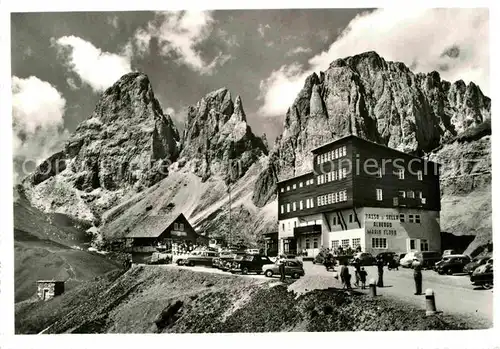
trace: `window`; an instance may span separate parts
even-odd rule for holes
[[[296,202],[294,202],[292,203],[293,211],[296,211]]]
[[[427,240],[423,239],[420,242],[420,250],[423,251],[428,251],[429,249],[429,244]]]
[[[331,172],[330,172],[328,173],[327,173],[326,177],[327,175],[327,182],[330,182],[331,180]]]
[[[342,179],[342,169],[338,169],[338,178],[339,180]]]
[[[398,178],[402,180],[404,179],[404,175],[405,173],[404,169],[399,169],[398,174]]]
[[[318,248],[318,239],[316,238],[314,238],[313,243],[313,248],[316,248],[314,249]]]
[[[406,196],[406,192],[403,190],[399,190],[398,192],[398,196],[401,198],[405,198]]]
[[[352,223],[353,221],[353,214],[349,214],[349,223]]]
[[[317,197],[317,206],[318,206],[322,205],[320,203],[321,197]]]
[[[352,241],[352,247],[354,248],[358,248],[356,247],[360,246],[361,239],[359,238],[353,238]]]
[[[410,242],[410,250],[414,250],[416,247],[415,248],[416,244],[414,239],[411,239]]]
[[[347,155],[347,151],[346,146],[343,146],[343,155],[346,156]]]
[[[293,184],[293,188],[295,191],[296,187],[296,184]]]
[[[291,204],[287,203],[287,212],[290,212],[290,205]]]
[[[422,192],[420,191],[416,191],[416,196],[417,198],[422,199],[423,197]]]
[[[297,221],[294,221],[294,229],[297,225]]]
[[[423,179],[422,171],[419,170],[417,173],[417,177],[419,181],[422,181]]]
[[[179,230],[179,226],[178,223],[174,223],[174,230]]]
[[[414,223],[414,215],[413,214],[409,214],[408,219],[409,223]]]
[[[401,213],[399,216],[400,218],[400,222],[403,222],[404,224],[405,220],[405,214]]]
[[[331,152],[328,152],[327,155],[327,159],[328,161],[332,160],[331,154],[332,156]]]
[[[378,201],[382,201],[383,197],[382,193],[382,189],[376,189],[376,196]]]
[[[346,178],[347,176],[347,168],[343,168],[342,171],[343,178]]]
[[[283,232],[285,229],[285,225],[283,222],[282,227]]]
[[[183,223],[179,223],[179,229],[180,231],[184,231],[184,224]]]
[[[310,248],[310,241],[311,240],[307,239],[305,241],[305,248],[308,249]]]
[[[290,186],[287,186],[286,191],[289,191],[290,190]]]
[[[314,203],[313,199],[310,199],[310,207],[313,208],[314,207]]]
[[[282,187],[280,190],[280,192],[284,193],[282,192],[284,192],[284,188]]]
[[[320,164],[320,157],[318,156],[317,155],[316,160],[317,164]]]
[[[376,237],[378,238],[372,238],[372,248],[377,249],[387,249],[387,239],[385,238],[380,238]]]
[[[415,196],[413,191],[408,191],[407,193],[407,197],[410,198],[412,198],[412,200]]]
[[[339,197],[338,193],[334,193],[334,203],[337,203],[339,201]]]
[[[331,243],[331,247],[333,250],[338,249],[339,245],[339,240],[332,240]]]
[[[281,214],[285,213],[284,212],[284,205],[281,205]]]
[[[420,216],[421,215],[417,214],[415,216],[415,223],[416,223],[420,224],[421,220],[420,221]]]
[[[299,184],[299,187],[302,188],[303,187],[303,183],[302,180]]]
[[[349,245],[349,239],[342,239],[341,244],[342,242],[342,247],[345,248],[347,248]]]
[[[303,203],[302,199],[299,203],[299,209],[302,210],[303,210]]]
[[[306,209],[310,208],[309,207],[309,199],[306,199]]]
[[[333,218],[333,224],[331,225],[337,225],[337,218],[335,215]]]

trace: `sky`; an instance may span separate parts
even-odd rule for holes
[[[408,12],[403,9],[356,9],[221,10],[217,11],[141,12],[93,12],[11,13],[11,41],[13,144],[16,179],[22,177],[38,163],[59,150],[78,124],[90,116],[101,93],[124,74],[140,70],[148,75],[156,96],[165,112],[171,115],[179,129],[183,130],[187,107],[194,104],[211,91],[227,86],[234,97],[241,95],[248,122],[256,135],[266,134],[270,144],[282,132],[284,116],[309,74],[326,70],[333,60],[372,50],[376,51],[387,60],[404,62],[415,72],[438,71],[444,79],[451,81],[462,79],[467,83],[474,80],[487,96],[489,92],[489,14],[487,9],[416,9]]]

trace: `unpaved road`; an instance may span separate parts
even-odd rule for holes
[[[493,317],[493,290],[485,290],[472,286],[467,275],[440,275],[430,270],[423,270],[423,292],[428,288],[434,289],[437,309],[445,313],[462,315],[473,320],[480,321],[492,325]],[[384,288],[377,288],[378,296],[393,297],[408,302],[425,309],[425,295],[414,296],[415,289],[412,269],[399,268],[399,270],[393,271],[384,270]],[[315,265],[310,262],[304,262],[305,276],[289,286],[289,290],[292,290],[300,294],[317,289],[342,288],[340,281],[335,278],[337,271],[328,271],[321,265]],[[217,269],[198,266],[193,267],[170,265],[168,267],[187,269],[200,272],[230,274]],[[364,267],[368,274],[367,280],[377,277],[376,266]],[[251,274],[240,277],[261,279],[263,282],[269,279],[262,275]],[[368,289],[362,290],[353,286],[355,291],[369,293]],[[354,269],[349,267],[352,275],[354,276]],[[278,275],[272,278],[278,280]]]

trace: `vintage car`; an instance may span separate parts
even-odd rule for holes
[[[395,252],[382,252],[380,253],[379,253],[375,256],[376,260],[381,259],[383,260],[385,266],[391,262],[395,260],[396,254]]]
[[[471,281],[473,285],[482,287],[485,289],[489,289],[493,288],[493,258],[490,258],[487,263],[480,266],[476,268],[470,277],[470,281]]]
[[[213,266],[213,260],[218,257],[218,253],[217,252],[209,251],[194,251],[190,254],[189,254],[184,263],[185,265],[189,266],[202,265],[209,266]]]
[[[302,264],[295,260],[285,260],[285,275],[291,276],[292,278],[297,279],[305,275],[304,269]],[[267,264],[262,266],[262,271],[266,277],[271,277],[274,275],[279,275],[279,268],[278,264]]]
[[[443,259],[435,264],[435,270],[440,274],[446,274],[451,275],[457,273],[463,272],[464,268],[470,261],[470,257],[466,255],[450,255],[443,257]]]
[[[272,263],[270,259],[266,256],[260,255],[242,255],[244,256],[239,256],[235,258],[232,264],[230,271],[232,273],[237,273],[241,272],[243,274],[247,274],[250,272],[254,272],[261,275],[263,265],[270,264]]]
[[[471,276],[475,269],[482,265],[486,264],[491,257],[489,256],[482,256],[480,257],[476,257],[471,260],[464,268],[464,272],[468,273]]]
[[[365,252],[357,252],[352,258],[349,262],[349,264],[353,264],[355,261],[359,261],[360,264],[364,266],[370,266],[375,264],[376,260],[371,253]]]

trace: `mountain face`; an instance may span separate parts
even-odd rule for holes
[[[307,78],[303,88],[286,114],[283,133],[277,140],[270,154],[269,168],[262,172],[255,186],[253,201],[259,207],[272,200],[276,191],[276,182],[311,170],[312,160],[310,150],[324,143],[351,134],[406,152],[422,155],[449,141],[470,128],[477,127],[490,118],[491,100],[483,95],[479,87],[472,82],[467,85],[462,80],[452,83],[442,80],[437,72],[413,74],[403,63],[386,61],[373,51],[354,56],[335,60],[325,72],[321,72],[319,77],[315,72]]]
[[[90,117],[79,125],[62,150],[48,158],[29,176],[23,181],[23,189],[29,201],[44,212],[58,212],[99,225],[103,213],[114,206],[166,178],[170,172],[186,167],[205,181],[212,177],[220,178],[229,183],[233,183],[243,176],[253,163],[268,152],[262,139],[254,135],[246,122],[246,117],[240,96],[233,101],[227,88],[209,93],[194,106],[190,106],[184,133],[181,138],[169,115],[165,115],[154,94],[147,75],[139,73],[131,73],[125,75],[103,93]]]
[[[233,183],[244,175],[251,165],[262,155],[267,153],[267,149],[262,139],[254,135],[246,121],[246,117],[240,96],[237,96],[233,104],[230,91],[223,87],[206,95],[194,106],[189,106],[186,125],[182,139],[182,150],[180,156],[183,162],[188,160],[192,170],[204,180],[208,179],[211,175],[222,176],[227,183]]]
[[[146,75],[138,73],[131,73],[124,76],[104,92],[90,117],[79,125],[62,150],[46,160],[29,176],[23,182],[27,195],[32,203],[45,211],[65,213],[71,216],[91,221],[99,217],[100,213],[113,205],[131,190],[139,191],[154,184],[168,175],[168,166],[179,154],[179,135],[170,117],[164,114],[153,93],[151,85]]]

